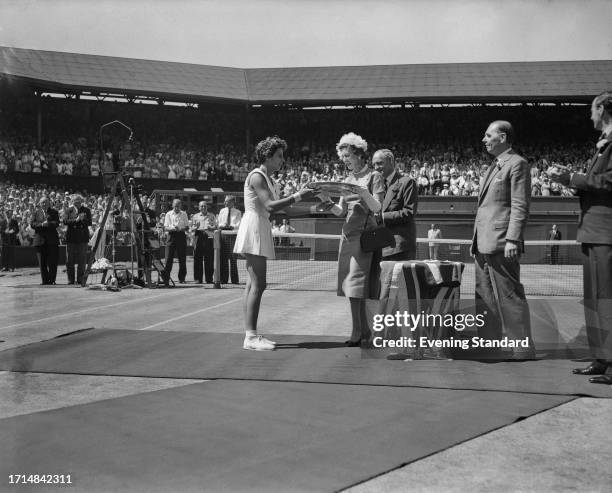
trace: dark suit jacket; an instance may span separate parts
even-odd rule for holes
[[[19,231],[19,223],[15,218],[11,218],[11,219],[7,221],[4,219],[0,220],[0,233],[1,243],[8,246],[12,245],[16,245],[17,241],[17,234]],[[12,233],[4,233],[7,229],[15,231]]]
[[[78,222],[76,217],[71,217],[64,220],[64,224],[68,226],[66,234],[66,243],[87,243],[89,240],[89,227],[92,223],[92,215],[90,209],[82,205],[78,210],[78,213],[85,213],[85,220]]]
[[[554,233],[552,229],[549,232],[548,236],[548,240],[550,241],[555,240],[561,240],[562,236],[561,232],[558,230],[554,231]]]
[[[35,234],[33,241],[33,246],[41,246],[45,244],[50,245],[59,245],[59,238],[57,228],[60,222],[58,211],[50,207],[46,210],[46,216],[47,226],[34,226]]]
[[[598,149],[585,173],[573,173],[569,185],[577,190],[580,200],[581,212],[577,234],[577,241],[583,243],[605,244],[612,245],[612,142],[608,141],[604,146]],[[609,140],[612,136],[608,136]]]
[[[395,235],[396,246],[383,249],[382,255],[384,257],[400,253],[405,253],[408,259],[416,259],[416,235],[415,216],[417,212],[418,200],[418,188],[414,180],[408,176],[402,177],[397,170],[393,172],[382,206],[382,215],[385,226]]]
[[[525,159],[510,149],[498,157],[499,163],[491,165],[481,184],[471,249],[471,253],[491,254],[503,252],[507,240],[522,242],[524,230],[528,219],[531,193],[531,184],[530,167]]]

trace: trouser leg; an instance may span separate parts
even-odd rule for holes
[[[164,276],[163,276],[165,280],[169,280],[172,269],[173,261],[176,249],[175,241],[169,241],[166,246],[165,266],[164,271]]]
[[[583,264],[584,309],[588,343],[594,358],[612,361],[612,338],[610,334],[612,330],[612,245],[606,245],[582,244]]]
[[[204,243],[205,239],[199,235],[194,243],[193,265],[194,275],[194,280],[198,282],[203,282],[203,265],[202,265],[204,257]]]
[[[41,280],[43,284],[48,284],[49,282],[48,276],[47,259],[46,245],[41,245],[36,247],[36,253],[40,271],[41,276]]]
[[[185,281],[187,271],[186,264],[186,239],[184,236],[180,239],[177,239],[176,250],[179,264],[179,268],[178,277],[180,282]]]
[[[203,251],[204,259],[204,267],[205,279],[207,283],[212,283],[214,275],[214,242],[212,238],[206,238],[204,242],[204,253]]]
[[[502,334],[500,308],[495,296],[490,273],[491,266],[489,264],[487,255],[477,254],[475,258],[475,300],[476,314],[484,319],[484,324],[478,328],[478,336],[486,340],[501,339]]]
[[[75,268],[77,252],[77,244],[73,243],[68,243],[66,246],[66,266],[68,282],[72,285],[75,281]]]
[[[50,283],[54,283],[56,281],[57,269],[59,257],[59,245],[48,245],[48,254],[47,261],[49,281]]]
[[[77,254],[76,258],[77,262],[77,269],[76,282],[81,285],[88,259],[88,243],[78,243],[77,246]]]
[[[533,343],[531,336],[530,313],[523,286],[520,280],[520,264],[518,259],[507,259],[502,252],[488,256],[489,268],[489,273],[494,290],[494,294],[500,308],[503,335],[511,339],[522,339],[529,338],[531,347]],[[519,348],[518,351],[527,350],[527,348]]]

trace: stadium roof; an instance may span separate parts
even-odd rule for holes
[[[612,86],[612,60],[586,61],[474,63],[429,64],[368,66],[246,69],[35,50],[0,47],[0,74],[25,80],[36,89],[46,91],[126,95],[130,97],[146,97],[185,102],[218,101],[257,104],[293,104],[314,105],[388,103],[580,102],[587,102],[604,89]]]

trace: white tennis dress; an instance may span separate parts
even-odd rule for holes
[[[255,191],[250,185],[250,180],[254,173],[258,173],[263,176],[271,193],[274,200],[278,200],[278,190],[273,181],[260,169],[256,168],[249,173],[245,180],[244,187],[244,200],[245,212],[239,227],[233,252],[237,254],[249,254],[263,256],[269,259],[275,259],[275,254],[269,214],[259,199]]]

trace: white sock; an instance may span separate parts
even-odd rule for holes
[[[257,336],[257,335],[256,331],[250,330],[246,330],[245,332],[245,336],[248,338],[253,338]]]

